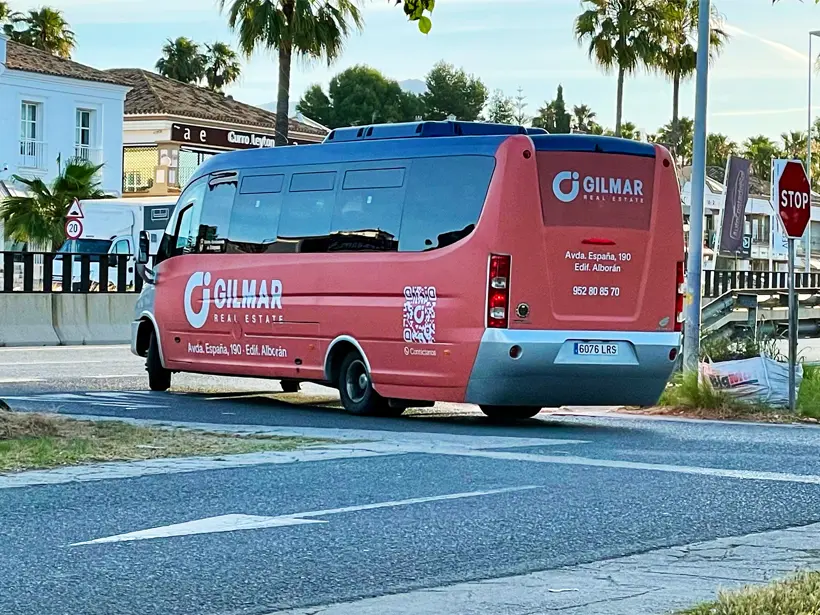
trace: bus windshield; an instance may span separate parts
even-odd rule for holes
[[[60,248],[57,252],[64,253],[87,254],[107,254],[111,246],[111,240],[93,239],[76,239],[72,240],[67,240]]]

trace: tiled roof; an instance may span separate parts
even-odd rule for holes
[[[201,87],[180,82],[143,69],[112,69],[105,71],[118,79],[127,81],[132,87],[126,98],[125,111],[126,115],[164,114],[244,125],[275,128],[276,117],[275,113],[237,101],[230,97]],[[326,135],[327,131],[290,119],[289,130],[320,136]]]
[[[8,40],[7,45],[7,54],[6,65],[7,69],[43,74],[74,79],[118,85],[130,85],[116,75],[81,64],[55,56],[47,52]]]

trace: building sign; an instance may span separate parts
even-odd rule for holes
[[[171,140],[177,142],[198,145],[224,148],[229,149],[250,149],[270,147],[274,147],[274,136],[270,134],[248,132],[241,130],[233,130],[176,123],[172,123]],[[290,144],[297,145],[297,141],[291,139]]]

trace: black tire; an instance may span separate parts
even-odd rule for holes
[[[296,393],[300,392],[301,388],[299,381],[290,381],[284,380],[280,381],[280,385],[284,393]]]
[[[387,400],[378,394],[373,387],[371,378],[364,361],[358,352],[350,352],[342,362],[339,373],[337,385],[339,390],[343,406],[348,413],[361,416],[375,416],[389,414],[392,409],[395,413],[397,409],[389,408]]]
[[[515,406],[494,406],[482,405],[480,407],[483,413],[488,417],[495,420],[521,420],[533,418],[541,411],[541,407]]]
[[[156,336],[156,332],[152,331],[149,343],[146,362],[146,371],[148,372],[149,388],[153,391],[167,391],[171,385],[171,378],[172,372],[163,367],[160,357],[159,349]]]

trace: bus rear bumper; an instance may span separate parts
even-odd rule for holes
[[[657,402],[672,373],[681,338],[679,333],[664,332],[588,331],[563,331],[488,329],[483,336],[467,388],[466,402],[483,405],[553,407],[572,405],[608,406],[619,405],[649,406]],[[575,347],[576,342],[600,342],[617,346],[617,354],[606,356],[577,355]]]

